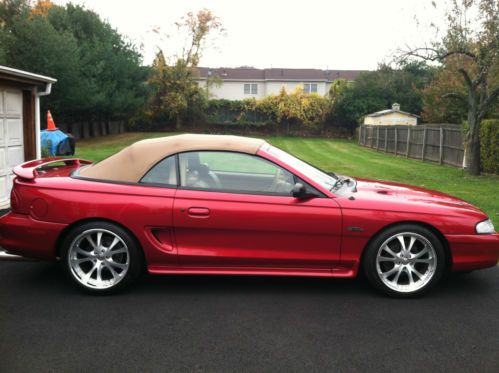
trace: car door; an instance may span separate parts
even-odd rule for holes
[[[219,267],[260,270],[267,269],[288,271],[292,269],[299,271],[313,270],[330,272],[333,263],[339,259],[340,250],[341,210],[334,200],[323,196],[315,198],[299,199],[292,197],[291,193],[296,177],[288,171],[273,163],[258,156],[232,152],[203,151],[179,154],[180,185],[175,197],[173,213],[173,222],[179,262],[184,267],[212,268]]]

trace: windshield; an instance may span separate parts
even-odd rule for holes
[[[330,190],[336,185],[337,177],[329,175],[323,171],[303,161],[284,151],[269,144],[266,144],[261,148],[269,154],[275,157],[284,163],[289,165],[299,171],[312,180],[320,184],[321,186]]]

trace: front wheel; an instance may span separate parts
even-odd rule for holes
[[[85,291],[96,294],[106,294],[118,291],[132,283],[142,271],[143,263],[141,254],[135,241],[127,231],[114,224],[106,222],[89,222],[76,227],[64,239],[62,245],[62,262],[66,272],[75,284]]]
[[[429,290],[442,277],[445,267],[445,257],[441,241],[429,230],[420,226],[409,224],[392,227],[383,232],[374,239],[368,247],[364,259],[364,271],[370,283],[376,288],[391,296],[402,297],[407,297],[419,295]]]

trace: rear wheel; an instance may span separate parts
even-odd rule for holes
[[[442,245],[434,233],[423,227],[411,224],[393,227],[383,232],[374,239],[367,249],[364,259],[364,271],[370,283],[376,288],[391,296],[406,297],[419,295],[429,290],[441,277],[445,268],[445,257]]]
[[[108,222],[89,222],[75,228],[67,235],[62,244],[62,263],[68,275],[75,284],[85,291],[97,294],[106,294],[118,291],[131,284],[142,272],[143,260],[137,244],[131,235],[119,226]]]

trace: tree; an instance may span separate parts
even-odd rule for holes
[[[26,15],[29,14],[30,4],[30,0],[4,0],[0,2],[0,64],[7,65],[8,56],[5,44],[10,32],[14,19],[18,16],[22,14]]]
[[[64,7],[55,5],[48,0],[38,1],[32,8],[29,1],[15,0],[8,0],[0,4],[0,49],[3,53],[2,63],[18,68],[55,77],[58,81],[53,88],[52,94],[43,100],[43,109],[50,108],[67,122],[71,122],[72,118],[89,120],[93,116],[95,120],[126,117],[144,103],[143,83],[147,78],[140,64],[140,53],[107,23],[102,21],[97,14],[82,7],[70,4]]]
[[[30,7],[30,0],[4,0],[0,2],[0,29],[6,30],[12,25],[14,18],[22,14],[28,14]]]
[[[466,163],[468,171],[471,175],[480,175],[480,123],[492,109],[499,95],[499,87],[497,83],[497,74],[499,74],[499,2],[495,0],[451,0],[449,9],[447,13],[447,31],[441,40],[435,40],[431,45],[422,47],[413,48],[401,54],[402,58],[417,58],[429,61],[436,61],[446,68],[451,64],[457,65],[453,75],[459,76],[465,88],[465,103],[467,110],[467,119],[469,127],[466,144]],[[445,93],[446,98],[454,97],[459,99],[463,96],[458,92],[450,91]]]
[[[85,88],[81,86],[81,82],[77,42],[75,37],[69,32],[60,33],[50,23],[45,16],[34,16],[30,18],[29,12],[23,13],[14,16],[9,22],[9,27],[3,29],[0,37],[2,47],[5,52],[5,64],[17,68],[51,76],[57,77],[58,83],[54,85],[52,94],[43,101],[50,104],[52,109],[59,113],[63,110],[72,111],[77,109],[80,103],[85,107],[86,100],[81,96],[86,94]]]
[[[206,100],[206,95],[194,79],[197,72],[197,67],[208,37],[211,33],[217,33],[223,30],[220,20],[210,10],[204,9],[195,14],[190,12],[176,24],[180,33],[184,33],[186,38],[185,46],[180,53],[171,57],[169,62],[166,54],[162,49],[157,52],[152,68],[148,83],[152,92],[148,101],[146,112],[151,116],[158,118],[166,117],[175,120],[177,129],[180,129],[183,121],[190,114],[203,108]]]
[[[78,47],[78,54],[81,76],[87,91],[91,92],[85,99],[91,109],[97,116],[99,121],[110,117],[119,118],[124,118],[143,105],[145,93],[143,84],[146,79],[145,71],[141,66],[141,56],[132,44],[125,39],[107,23],[102,21],[96,13],[69,3],[65,8],[55,6],[48,14],[49,21],[59,33],[69,32],[75,37]]]
[[[394,68],[387,65],[380,65],[377,70],[360,74],[354,82],[339,80],[333,82],[329,92],[332,108],[330,121],[336,125],[347,128],[352,131],[365,115],[381,110],[388,109],[395,102],[400,103],[403,110],[416,114],[420,114],[422,110],[421,90],[430,80],[434,72],[432,68],[421,62],[403,63]]]
[[[466,89],[457,71],[460,67],[460,63],[453,63],[450,57],[444,67],[439,69],[430,83],[421,90],[423,102],[423,106],[422,117],[424,121],[431,123],[457,123],[461,124],[466,118],[467,114],[466,95]],[[449,97],[448,92],[454,93]]]

